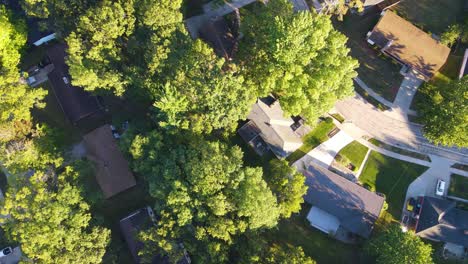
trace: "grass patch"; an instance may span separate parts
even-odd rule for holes
[[[330,115],[339,122],[342,123],[345,121],[345,118],[339,114],[337,113],[332,114]]]
[[[431,160],[429,156],[419,153],[400,148],[387,144],[376,139],[373,138],[368,141],[374,145],[387,150],[403,155],[426,161],[431,162]]]
[[[358,246],[345,244],[338,241],[324,233],[312,227],[306,218],[311,206],[306,204],[304,204],[300,213],[292,215],[289,219],[285,219],[281,221],[276,228],[266,231],[265,236],[269,242],[281,244],[287,244],[295,246],[301,246],[303,249],[305,254],[309,256],[319,264],[336,263],[362,263],[360,253],[361,251]]]
[[[353,141],[341,150],[338,154],[336,158],[337,162],[338,162],[344,166],[348,166],[350,162],[353,166],[353,171],[358,171],[361,166],[366,154],[368,150],[369,149],[365,146],[356,141]]]
[[[463,17],[463,10],[465,0],[448,0],[444,1],[438,0],[406,0],[401,2],[392,8],[399,15],[408,20],[426,32],[431,32],[439,35],[450,25],[456,22]]]
[[[303,145],[298,149],[286,158],[287,162],[293,163],[304,156],[310,151],[328,139],[328,133],[335,128],[335,126],[332,119],[328,117],[319,123],[310,133],[303,137]]]
[[[448,193],[448,195],[468,200],[468,177],[465,177],[461,175],[453,174],[452,173],[450,181],[450,185]]]
[[[386,195],[386,201],[388,204],[388,213],[390,213],[395,220],[399,220],[404,202],[408,185],[424,172],[428,168],[426,167],[385,156],[377,152],[372,151],[362,173],[359,178],[359,181],[368,189],[382,193]]]
[[[381,103],[376,99],[370,95],[363,89],[357,85],[355,82],[354,88],[355,86],[355,91],[360,95],[368,102],[381,111],[385,111],[390,109],[389,107]]]
[[[389,101],[393,102],[404,77],[399,73],[401,66],[371,47],[366,40],[366,35],[375,25],[378,21],[380,17],[379,12],[362,16],[351,14],[346,15],[343,21],[334,21],[335,28],[348,37],[347,45],[351,50],[351,55],[358,60],[360,65],[357,70],[359,78],[378,94]]]

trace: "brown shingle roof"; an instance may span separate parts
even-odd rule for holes
[[[428,34],[418,28],[409,22],[390,11],[386,11],[385,13],[373,30],[369,38],[377,45],[385,49],[386,53],[398,59],[403,63],[419,72],[429,78],[433,77],[436,72],[444,65],[450,52],[449,48],[439,43]]]
[[[136,185],[135,179],[129,168],[128,163],[118,148],[115,140],[112,135],[109,125],[104,125],[92,131],[84,136],[84,142],[88,152],[87,157],[94,162],[96,166],[96,178],[104,194],[105,198],[111,197],[118,193]]]

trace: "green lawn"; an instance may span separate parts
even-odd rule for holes
[[[306,254],[316,261],[318,264],[341,263],[346,263],[350,264],[357,263],[363,263],[362,258],[360,255],[361,250],[358,246],[345,244],[338,241],[330,237],[326,234],[312,227],[306,218],[306,216],[310,209],[310,205],[304,204],[300,213],[292,215],[291,218],[282,220],[275,229],[267,230],[265,235],[271,243],[289,244],[295,246],[301,246]]]
[[[426,167],[388,157],[374,151],[372,151],[362,173],[359,178],[359,181],[366,187],[386,195],[386,201],[388,204],[388,212],[392,215],[394,219],[399,220],[404,202],[408,185],[424,172],[428,168]]]
[[[328,139],[328,133],[335,128],[332,118],[327,118],[321,122],[308,134],[303,138],[303,145],[293,153],[286,158],[288,162],[292,163],[296,161],[301,158],[314,148],[316,147]]]
[[[361,166],[366,154],[368,150],[369,149],[365,146],[356,141],[353,141],[341,150],[338,154],[336,158],[337,161],[344,166],[347,166],[350,162],[354,167],[354,171],[358,171]]]
[[[448,195],[457,197],[468,200],[468,177],[465,177],[461,175],[453,174],[451,176],[449,189],[448,194]]]
[[[427,32],[431,32],[440,35],[447,27],[463,17],[463,10],[465,0],[404,0],[391,9],[394,10],[401,16],[408,20],[420,28]]]
[[[392,103],[404,77],[399,73],[401,66],[391,61],[391,60],[372,48],[366,41],[366,34],[373,28],[381,16],[377,13],[363,16],[352,14],[345,15],[344,21],[334,21],[335,28],[341,32],[349,38],[347,45],[351,50],[351,55],[358,60],[360,65],[357,70],[359,78],[377,93]]]

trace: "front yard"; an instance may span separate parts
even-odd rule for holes
[[[388,213],[390,213],[395,220],[399,221],[407,189],[410,183],[423,173],[427,169],[426,167],[385,156],[379,153],[372,151],[360,177],[359,180],[365,187],[371,190],[385,194],[388,205]]]
[[[353,171],[358,171],[361,166],[366,154],[367,154],[368,148],[365,146],[356,141],[353,141],[341,150],[338,154],[336,158],[337,161],[344,166],[347,166],[350,162],[354,167]]]
[[[357,70],[359,78],[378,94],[389,101],[393,102],[404,77],[399,73],[401,66],[393,62],[388,58],[384,56],[378,51],[372,49],[366,40],[366,35],[375,25],[378,21],[380,17],[380,13],[373,13],[363,16],[349,14],[345,16],[344,21],[334,21],[335,28],[341,32],[349,38],[347,45],[351,50],[351,55],[358,60],[360,65]]]
[[[468,177],[465,177],[461,175],[453,174],[451,176],[449,189],[448,194],[448,195],[468,200]]]
[[[293,153],[285,159],[291,164],[300,159],[310,151],[328,139],[328,135],[335,127],[331,118],[326,118],[326,119],[317,124],[317,125],[310,133],[303,137],[303,145]]]

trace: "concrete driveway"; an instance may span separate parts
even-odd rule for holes
[[[295,167],[300,171],[307,167],[312,162],[313,162],[327,169],[331,164],[339,151],[354,140],[354,139],[343,131],[340,131],[335,135],[331,138],[318,146],[312,150],[303,157],[294,163],[293,166]]]

